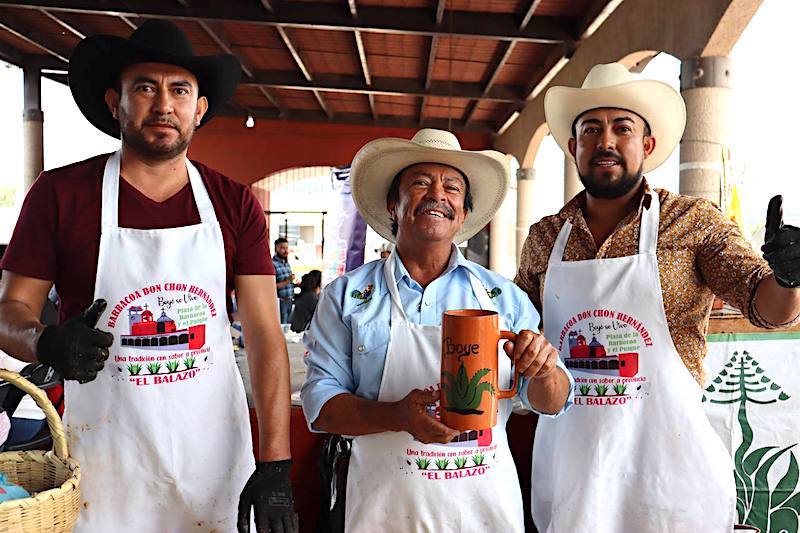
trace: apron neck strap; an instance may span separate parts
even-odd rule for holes
[[[639,254],[655,254],[657,244],[660,215],[660,200],[656,191],[649,192],[650,202],[649,209],[642,208],[642,218],[640,226]]]
[[[655,191],[648,192],[650,199],[650,205],[648,209],[642,209],[642,215],[640,227],[640,231],[639,246],[638,250],[639,254],[655,254],[658,236],[658,232],[660,216],[660,203],[658,195]],[[570,221],[566,221],[562,227],[557,237],[548,260],[548,264],[558,263],[562,262],[565,251],[573,225]]]
[[[550,264],[556,264],[562,262],[564,254],[573,225],[572,225],[571,221],[567,220],[562,227],[553,246],[548,262]]]
[[[395,276],[396,266],[396,262],[400,260],[394,250],[386,260],[383,267],[384,279],[390,293],[392,304],[392,319],[393,323],[397,319],[407,322],[407,317],[401,302]],[[473,292],[477,299],[481,309],[486,310],[497,311],[496,307],[489,297],[485,287],[475,275],[467,269]]]
[[[102,183],[101,229],[119,228],[119,191],[120,169],[121,149],[111,155],[106,163]],[[193,195],[200,217],[201,223],[215,222],[216,218],[210,198],[198,170],[189,160],[185,159],[186,166]]]

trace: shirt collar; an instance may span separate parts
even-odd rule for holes
[[[583,190],[565,205],[559,212],[560,219],[568,220],[574,220],[576,215],[586,204],[586,191]],[[642,178],[642,185],[643,193],[639,201],[638,209],[638,213],[641,213],[643,208],[649,209],[651,202],[651,198],[650,194],[654,193],[645,177]]]
[[[442,278],[460,266],[472,271],[472,265],[463,255],[456,245],[452,243],[450,259],[445,270],[439,277]],[[411,278],[406,268],[396,252],[393,252],[391,256],[395,262],[395,282],[398,284],[404,280],[410,288],[414,284],[419,285],[416,281]]]

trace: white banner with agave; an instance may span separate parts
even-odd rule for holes
[[[703,399],[709,419],[734,457],[737,498],[737,522],[757,527],[764,533],[797,533],[800,513],[800,493],[798,459],[800,454],[800,387],[800,333],[747,333],[709,335],[709,353],[705,363],[707,381]]]

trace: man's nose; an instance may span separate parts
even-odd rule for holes
[[[427,191],[426,199],[431,199],[437,202],[442,202],[446,199],[445,189],[443,183],[439,180],[434,180],[431,184]]]
[[[156,95],[152,102],[152,109],[155,113],[160,114],[170,114],[173,109],[172,101],[170,97],[169,91],[159,90]]]
[[[614,150],[615,148],[616,138],[611,128],[604,128],[601,133],[598,137],[597,142],[597,148],[600,150]]]

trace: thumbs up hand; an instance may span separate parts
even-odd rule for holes
[[[39,361],[52,367],[65,379],[70,379],[85,383],[95,379],[109,355],[108,349],[113,342],[113,334],[94,328],[107,305],[105,300],[98,299],[81,315],[68,320],[64,324],[47,326],[42,332],[37,343],[36,354]]]
[[[777,283],[783,287],[792,288],[800,286],[800,228],[783,224],[782,205],[782,195],[777,195],[771,199],[768,207],[765,231],[765,240],[762,250],[764,256],[773,270]]]

